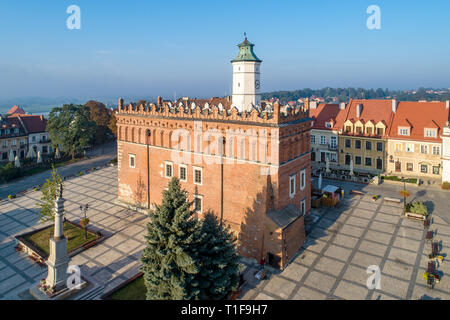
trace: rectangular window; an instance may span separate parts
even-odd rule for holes
[[[303,215],[306,214],[306,200],[302,200],[301,203],[301,207],[300,205],[301,210],[301,214]]]
[[[410,153],[414,152],[414,144],[410,143],[407,143],[405,148],[406,152],[410,152]]]
[[[198,213],[200,213],[202,212],[203,204],[203,196],[198,195],[194,195],[194,211]]]
[[[347,148],[351,148],[351,140],[350,139],[346,139],[345,142],[345,147]]]
[[[405,136],[409,136],[409,129],[405,128],[399,128],[399,135]]]
[[[16,146],[16,140],[14,140],[16,139],[12,140],[12,146]]]
[[[337,162],[337,155],[335,153],[331,153],[330,156],[330,161],[333,162]]]
[[[316,144],[315,135],[312,135],[310,136],[311,140],[311,144]]]
[[[362,127],[358,126],[356,128],[355,126],[356,132],[356,133],[361,134],[362,132]]]
[[[426,145],[421,145],[421,153],[424,154],[428,154],[428,146]]]
[[[433,166],[433,174],[439,175],[440,174],[440,170],[439,166]]]
[[[320,144],[325,145],[327,144],[327,141],[326,136],[321,136],[320,139]]]
[[[351,156],[350,155],[346,155],[345,158],[345,163],[346,165],[350,165],[351,160]]]
[[[377,128],[376,131],[377,131],[377,135],[382,136],[384,135],[384,128]]]
[[[202,183],[202,168],[194,168],[194,184],[201,185]]]
[[[366,133],[369,135],[373,134],[372,133],[372,128],[371,127],[367,127],[366,129]]]
[[[289,177],[289,194],[291,198],[294,197],[296,190],[295,192],[296,175],[293,175]]]
[[[337,137],[331,137],[330,140],[330,147],[333,149],[337,149]]]
[[[7,142],[5,139],[2,144],[4,149],[5,148],[7,147]]]
[[[356,156],[355,159],[355,164],[357,165],[361,165],[362,163],[362,158],[360,156]]]
[[[361,141],[359,140],[355,140],[355,148],[357,149],[361,149]]]
[[[433,146],[433,155],[440,155],[440,147],[438,146]]]
[[[428,165],[424,164],[422,164],[421,167],[421,172],[423,173],[427,173],[428,171]]]
[[[36,137],[34,136],[32,136],[32,142],[35,142],[36,141]]]
[[[370,141],[366,141],[366,150],[372,150],[372,143]]]
[[[381,142],[377,142],[377,151],[381,151],[379,152],[383,151],[383,143]]]
[[[413,163],[407,163],[406,168],[407,166],[407,171],[408,171],[412,172],[413,170]]]
[[[436,136],[436,130],[434,129],[425,129],[425,135],[426,137],[430,137],[435,138]]]
[[[348,133],[350,133],[352,131],[352,127],[350,126],[346,126],[346,130],[344,130]]]
[[[300,184],[301,190],[304,190],[306,185],[306,169],[302,169],[304,170],[301,170],[300,177],[301,181],[300,179],[301,186]]]
[[[376,164],[377,170],[382,170],[383,168],[383,160],[381,159],[377,159]]]
[[[133,154],[129,154],[129,167],[131,168],[135,168],[136,166],[136,156]]]
[[[187,167],[184,165],[179,165],[179,177],[180,181],[182,181],[186,182],[187,180]]]
[[[166,161],[165,166],[165,176],[166,178],[170,178],[173,177],[173,167],[172,163],[167,163]]]
[[[365,158],[365,166],[370,167],[372,166],[372,158]]]
[[[402,150],[402,143],[396,143],[395,146],[395,151],[397,152],[401,152]]]

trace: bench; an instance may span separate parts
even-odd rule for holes
[[[364,195],[365,193],[361,191],[355,190],[350,190],[350,194],[359,195]]]
[[[259,281],[260,280],[264,279],[267,274],[267,270],[266,269],[263,269],[259,270],[255,275],[255,279],[256,277]]]
[[[433,239],[433,231],[428,231],[426,235],[426,240],[430,241],[431,240]]]
[[[401,199],[397,198],[387,197],[383,198],[386,200],[384,201],[396,203],[401,203]]]
[[[438,255],[439,251],[439,243],[437,242],[433,242],[432,245],[432,251],[431,255],[434,256]]]
[[[435,265],[434,261],[430,261],[432,262],[428,262],[428,264],[427,273],[432,274],[434,274],[435,270]]]

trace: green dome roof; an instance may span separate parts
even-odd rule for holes
[[[251,61],[258,62],[262,62],[255,54],[253,51],[254,44],[250,43],[247,39],[247,37],[245,37],[245,39],[242,43],[238,45],[239,49],[239,53],[237,57],[233,60],[231,62]]]

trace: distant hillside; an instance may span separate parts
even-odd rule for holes
[[[408,90],[398,91],[386,89],[384,90],[380,88],[378,89],[348,88],[330,88],[316,89],[316,90],[307,88],[293,91],[277,91],[262,94],[262,99],[266,100],[272,98],[276,98],[280,99],[281,103],[286,103],[290,101],[296,101],[301,98],[323,98],[325,102],[330,103],[347,102],[350,98],[357,99],[396,99],[400,101],[417,101],[421,100],[434,101],[441,101],[450,100],[450,89],[442,89],[420,88],[416,90]]]

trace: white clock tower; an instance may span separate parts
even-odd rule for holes
[[[261,105],[260,82],[260,66],[262,61],[257,57],[253,51],[254,44],[250,43],[245,36],[245,39],[242,43],[238,45],[239,49],[239,54],[235,59],[231,61],[233,66],[233,78],[232,101],[232,106],[235,106],[240,112],[245,111],[251,111],[252,107]]]

